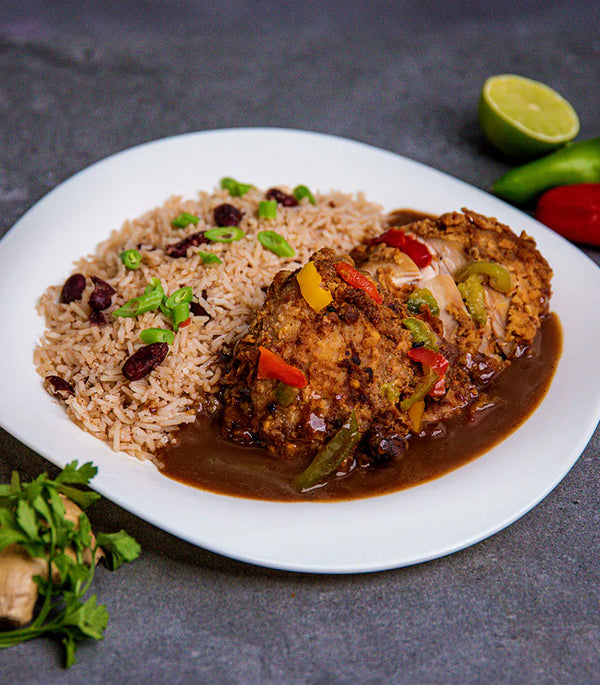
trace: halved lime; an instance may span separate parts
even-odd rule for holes
[[[542,155],[572,140],[579,132],[579,120],[573,108],[559,93],[542,83],[513,74],[504,74],[490,77],[485,81],[481,94],[478,111],[480,124],[487,139],[500,150],[512,157],[523,159]]]

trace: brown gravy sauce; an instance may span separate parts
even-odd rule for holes
[[[178,442],[161,451],[157,459],[158,467],[164,475],[192,486],[218,493],[253,499],[281,501],[323,501],[355,499],[384,494],[414,486],[439,477],[473,460],[503,440],[528,418],[539,404],[550,386],[562,349],[562,333],[558,317],[552,313],[544,321],[529,355],[517,360],[501,373],[487,393],[488,404],[478,411],[468,413],[439,426],[439,431],[426,438],[412,437],[406,455],[396,463],[380,468],[355,468],[347,477],[335,478],[326,485],[303,494],[293,489],[292,480],[303,468],[275,458],[262,449],[237,445],[220,438],[217,425],[200,415],[195,422],[180,429]]]

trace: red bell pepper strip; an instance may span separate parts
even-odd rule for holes
[[[382,297],[373,281],[346,262],[341,261],[335,264],[336,271],[343,280],[354,288],[361,289],[375,301],[380,305],[383,301]]]
[[[538,200],[535,215],[536,219],[571,241],[593,245],[600,246],[600,183],[586,183],[563,186],[558,186],[547,191]]]
[[[429,265],[432,260],[432,256],[426,245],[415,238],[407,234],[402,230],[393,226],[378,237],[371,240],[370,243],[372,245],[380,243],[384,243],[389,246],[399,248],[403,253],[407,254],[419,268],[423,268]]]
[[[438,380],[428,394],[432,396],[442,396],[445,392],[445,374],[449,366],[449,361],[438,352],[425,347],[420,347],[416,348],[411,348],[408,352],[408,356],[413,360],[421,363],[432,370],[438,376]]]
[[[257,378],[262,379],[276,379],[284,383],[289,386],[300,389],[305,387],[308,383],[307,378],[301,370],[289,364],[278,355],[272,352],[263,346],[259,346],[260,355],[258,363]]]

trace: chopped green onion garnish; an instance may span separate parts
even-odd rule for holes
[[[146,295],[156,290],[164,296],[164,290],[161,283],[160,279],[156,278],[157,277],[152,277],[150,283],[146,287],[144,293]]]
[[[191,302],[193,297],[193,292],[191,287],[186,286],[181,288],[180,288],[168,297],[165,304],[168,309],[172,309],[177,305]]]
[[[222,179],[220,184],[222,189],[226,189],[231,196],[235,196],[237,197],[242,196],[252,188],[252,185],[250,184],[241,183],[230,177],[226,177]]]
[[[114,316],[121,317],[133,317],[158,308],[162,302],[164,294],[160,288],[131,299],[113,313]]]
[[[304,185],[297,185],[293,191],[293,195],[299,203],[303,198],[307,198],[311,204],[315,205],[315,199],[313,195],[309,189]]]
[[[186,321],[190,318],[190,309],[189,302],[181,302],[170,308],[171,316],[173,324],[173,329],[177,332],[179,328],[180,324]]]
[[[140,339],[146,344],[151,344],[157,342],[165,342],[170,345],[173,344],[175,335],[173,331],[171,330],[159,328],[149,328],[143,330],[140,334]]]
[[[234,226],[228,227],[220,227],[207,230],[204,234],[206,238],[214,242],[223,242],[228,243],[240,240],[244,236],[244,232],[238,227]]]
[[[183,212],[176,217],[171,223],[174,227],[183,228],[187,227],[190,224],[197,225],[200,219],[196,216],[186,212]]]
[[[274,231],[266,230],[258,233],[258,239],[262,246],[276,255],[282,257],[293,257],[295,253],[294,249],[288,244],[284,237]]]
[[[258,213],[258,218],[273,219],[277,219],[277,204],[276,200],[264,200],[259,202]]]
[[[202,251],[198,251],[198,255],[201,257],[203,264],[221,264],[222,260],[218,256],[213,253]]]
[[[131,249],[123,251],[118,255],[126,268],[134,270],[139,268],[141,264],[142,257],[140,253],[135,249]]]

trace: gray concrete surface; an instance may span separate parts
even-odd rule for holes
[[[290,127],[332,133],[367,142],[418,160],[486,190],[510,165],[487,148],[476,125],[476,102],[484,79],[493,73],[517,72],[552,84],[572,102],[581,116],[581,139],[600,135],[600,7],[596,1],[550,2],[333,2],[313,3],[140,1],[134,2],[5,2],[0,5],[0,232],[4,232],[43,195],[77,171],[114,152],[151,139],[202,129],[253,125]],[[98,572],[95,589],[111,613],[104,642],[83,644],[73,669],[63,671],[57,645],[42,639],[0,653],[0,683],[454,683],[600,683],[600,580],[598,456],[600,437],[598,430],[575,467],[542,503],[511,527],[461,553],[410,568],[353,576],[315,576],[272,571],[229,560],[183,542],[104,500],[93,509],[93,521],[103,529],[127,528],[144,545],[141,559],[116,573]],[[28,479],[52,466],[8,434],[0,430],[0,481],[16,468]],[[600,265],[600,250],[585,250]]]

